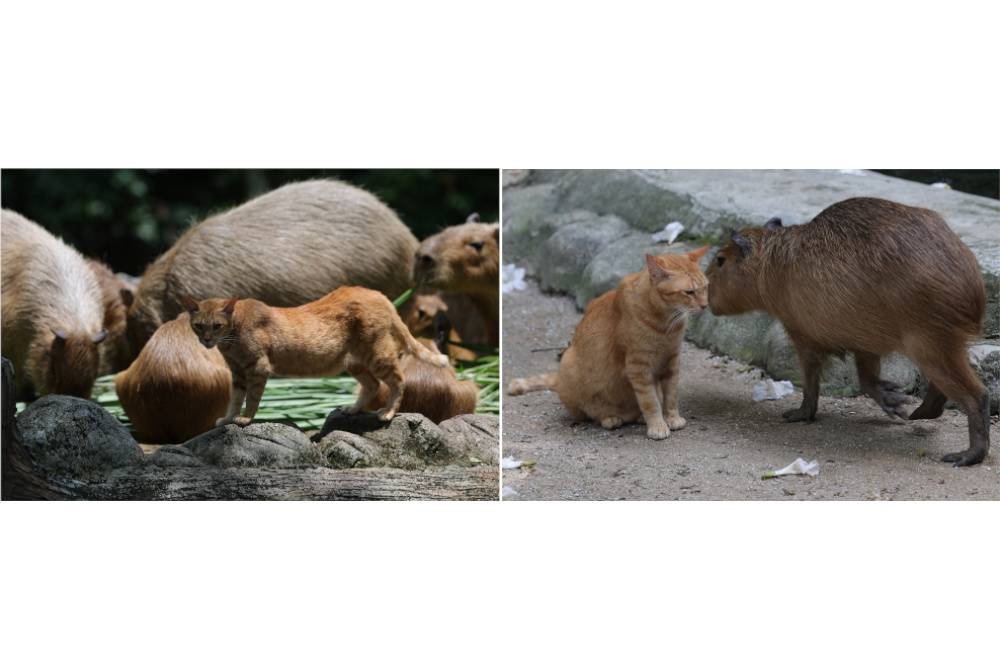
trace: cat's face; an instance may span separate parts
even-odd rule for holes
[[[189,314],[190,324],[192,329],[198,337],[201,344],[207,348],[211,348],[222,342],[228,341],[233,329],[233,315],[236,299],[226,300],[218,299],[206,300],[198,303],[188,296],[184,296],[181,301]]]
[[[685,254],[670,254],[659,256],[646,255],[647,266],[652,288],[665,305],[691,313],[701,312],[708,307],[708,280],[698,265],[699,261],[710,248],[706,246]]]

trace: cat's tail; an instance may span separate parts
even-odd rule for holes
[[[434,351],[420,343],[412,334],[408,328],[401,319],[397,318],[394,323],[394,332],[402,347],[417,358],[423,361],[438,367],[450,367],[450,362],[448,356]]]
[[[550,389],[554,387],[557,380],[557,371],[525,378],[517,378],[511,381],[508,387],[508,395],[520,395],[534,391]]]

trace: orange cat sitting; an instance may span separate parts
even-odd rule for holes
[[[227,415],[216,424],[233,421],[239,425],[248,425],[256,413],[268,378],[272,374],[296,376],[323,376],[339,374],[345,369],[361,383],[358,401],[346,412],[359,413],[378,392],[380,380],[390,389],[385,405],[377,411],[381,420],[390,420],[398,410],[404,385],[399,358],[408,353],[440,367],[448,366],[447,356],[433,353],[417,342],[403,323],[391,302],[380,292],[359,287],[340,287],[319,300],[301,306],[288,308],[271,307],[257,300],[213,299],[196,302],[188,295],[181,299],[190,316],[191,327],[206,348],[218,346],[233,374],[233,390]],[[246,409],[237,417],[246,400]]]
[[[678,410],[679,356],[688,315],[707,308],[707,281],[697,262],[708,251],[707,246],[685,254],[656,256],[647,255],[645,270],[625,276],[617,287],[590,302],[569,347],[562,356],[558,372],[512,381],[507,391],[512,395],[548,388],[554,389],[575,420],[593,419],[607,429],[644,419],[649,439],[663,439],[687,423]]]

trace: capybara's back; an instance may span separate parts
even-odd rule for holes
[[[965,346],[982,331],[986,302],[985,286],[975,256],[936,212],[876,198],[854,198],[831,205],[808,224],[786,228],[776,219],[763,227],[737,232],[709,265],[709,300],[713,313],[724,315],[763,309],[779,319],[796,348],[803,369],[804,399],[800,408],[783,413],[787,421],[813,421],[816,413],[821,372],[826,355],[853,353],[861,388],[892,416],[905,417],[905,395],[891,382],[878,378],[882,356],[899,351],[914,361],[930,382],[922,405],[907,416],[914,420],[940,417],[947,397],[955,400],[969,415],[970,449],[943,457],[959,466],[982,462],[989,449],[989,393],[971,368]]]
[[[183,312],[181,297],[186,294],[198,299],[213,297],[254,298],[272,306],[298,306],[317,299],[341,285],[355,285],[375,289],[393,299],[409,288],[417,240],[391,209],[369,192],[335,180],[314,180],[285,185],[222,214],[214,216],[191,228],[145,271],[129,314],[130,340],[141,346],[159,324]]]
[[[478,398],[478,388],[474,382],[469,380],[458,380],[453,368],[436,366],[407,354],[402,361],[402,368],[405,384],[399,411],[422,414],[436,423],[459,415],[475,413]],[[381,384],[377,395],[366,407],[366,411],[374,411],[383,404],[388,396],[388,389],[385,384]],[[428,349],[437,352],[436,348],[428,341]]]
[[[17,396],[21,398],[52,393],[89,397],[99,364],[98,344],[104,339],[102,298],[97,279],[81,255],[38,225],[18,213],[4,209],[0,215],[0,229],[2,254],[2,352],[11,360],[16,372]]]
[[[119,400],[132,423],[137,440],[155,444],[181,442],[213,428],[217,419],[225,416],[231,392],[231,372],[218,348],[207,349],[200,344],[189,323],[187,312],[166,323],[158,329],[129,368],[115,376],[115,385]]]

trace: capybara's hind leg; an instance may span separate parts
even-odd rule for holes
[[[912,357],[933,385],[945,396],[951,398],[964,409],[968,417],[969,433],[969,448],[963,451],[946,454],[941,460],[960,466],[974,465],[982,462],[989,450],[989,393],[971,368],[964,345],[949,345],[943,346],[923,346],[912,352]]]
[[[379,387],[379,382],[372,374],[368,367],[356,361],[349,361],[346,366],[347,372],[358,380],[360,386],[355,404],[343,411],[348,414],[356,414],[362,411],[377,394]]]
[[[808,347],[796,342],[794,337],[792,337],[796,347],[803,373],[803,400],[799,408],[786,411],[782,415],[787,422],[814,422],[818,406],[819,384],[823,366],[824,356]]]
[[[854,351],[855,362],[861,388],[863,392],[875,400],[887,415],[906,419],[906,412],[903,405],[907,398],[900,388],[896,384],[879,378],[880,366],[881,361],[878,355],[866,352]]]
[[[928,387],[921,405],[908,416],[909,420],[933,419],[941,417],[947,398],[933,383],[929,383]]]

